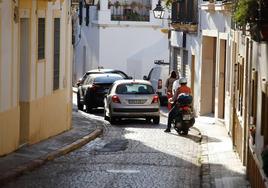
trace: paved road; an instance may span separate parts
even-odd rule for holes
[[[200,167],[198,161],[200,154],[199,136],[196,130],[192,129],[186,137],[179,136],[174,130],[169,134],[163,132],[166,122],[166,117],[161,117],[161,121],[160,125],[149,124],[142,120],[137,120],[133,121],[127,120],[123,120],[119,125],[106,127],[103,137],[98,139],[71,153],[56,159],[37,169],[22,176],[4,187],[25,187],[29,188],[34,187],[66,187],[109,188],[142,187],[146,188],[157,187],[161,188],[200,187]],[[95,116],[101,116],[102,111],[95,111]]]

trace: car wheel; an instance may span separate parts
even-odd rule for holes
[[[110,124],[115,124],[116,122],[116,118],[112,116],[110,116],[110,120],[109,118]]]
[[[146,117],[146,123],[151,123],[151,117]]]
[[[77,104],[78,110],[83,110],[83,105],[80,101],[80,94],[77,94]]]
[[[91,113],[92,111],[91,98],[90,100],[91,96],[90,98],[90,94],[88,91],[86,95],[86,101],[85,99],[86,103],[86,111],[87,113]]]
[[[109,117],[105,114],[107,113],[104,107],[104,120],[109,121]]]
[[[159,115],[158,117],[154,117],[153,120],[154,125],[155,124],[159,124],[160,120],[160,119]]]

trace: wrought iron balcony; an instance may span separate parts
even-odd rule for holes
[[[198,29],[198,5],[196,0],[178,0],[180,1],[173,2],[172,5],[172,14],[171,18],[172,22],[171,25],[175,30],[180,31],[191,33],[196,33]]]

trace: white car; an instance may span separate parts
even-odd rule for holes
[[[158,62],[155,62],[155,66],[151,69],[148,75],[143,77],[144,80],[147,80],[151,82],[153,87],[158,95],[159,95],[161,104],[163,105],[167,104],[167,93],[165,85],[165,83],[169,76],[169,63],[160,62],[156,61]]]
[[[160,118],[160,107],[159,96],[155,92],[150,82],[145,80],[119,80],[115,81],[104,99],[104,118],[112,124],[118,119],[125,118],[145,118],[148,122],[152,119],[154,124],[159,124]]]

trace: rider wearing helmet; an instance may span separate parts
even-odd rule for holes
[[[188,95],[192,93],[191,90],[192,89],[187,86],[187,79],[183,77],[181,79],[180,77],[179,84],[180,82],[180,87],[178,87],[174,95],[171,100],[172,101],[176,101],[179,95],[182,93],[188,94]],[[174,118],[178,115],[179,111],[176,105],[174,105],[172,109],[170,111],[168,116],[168,120],[167,129],[163,132],[170,132],[171,127],[171,123]]]

